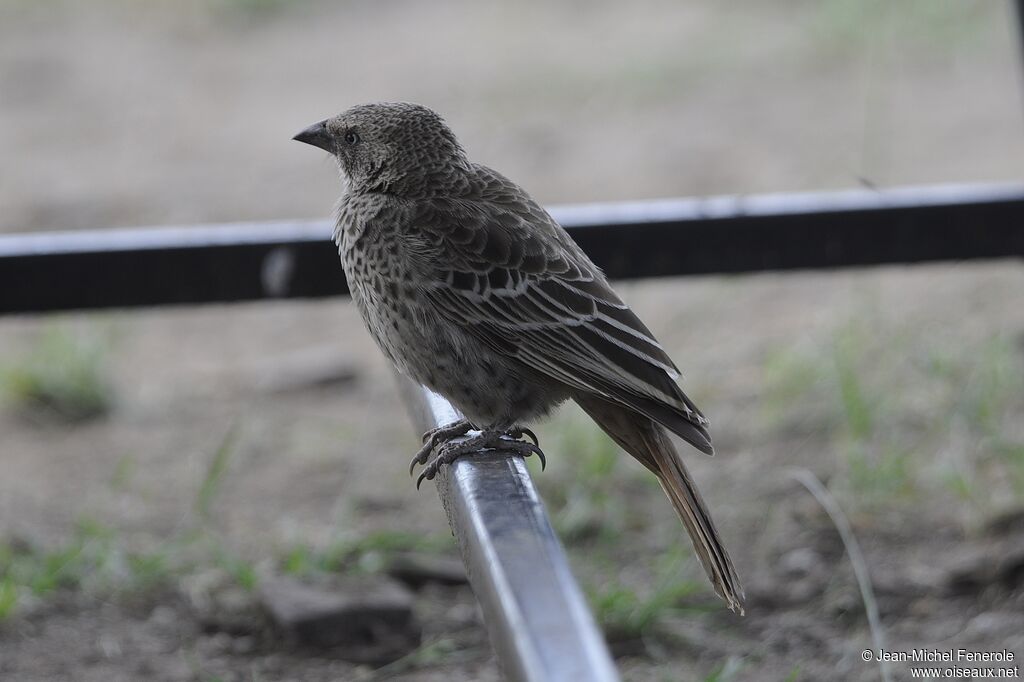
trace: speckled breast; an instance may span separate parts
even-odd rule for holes
[[[467,329],[452,323],[425,298],[423,288],[402,260],[401,234],[395,225],[382,221],[359,221],[344,204],[340,212],[335,237],[352,296],[371,335],[383,352],[400,371],[446,397],[474,422],[483,425],[499,424],[508,426],[543,412],[566,396],[564,392],[536,384],[520,374],[513,361],[498,354],[481,342]]]

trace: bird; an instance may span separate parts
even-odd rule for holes
[[[703,453],[714,454],[707,418],[678,386],[679,370],[645,324],[617,295],[604,275],[557,221],[519,186],[492,168],[472,162],[443,117],[427,107],[403,101],[360,104],[303,129],[293,139],[325,150],[337,161],[343,186],[333,234],[352,297],[371,336],[396,369],[449,400],[466,418],[424,434],[424,444],[409,466],[425,465],[418,481],[433,479],[440,467],[483,448],[544,457],[534,434],[525,426],[567,400],[574,400],[617,444],[655,475],[677,512],[714,589],[732,611],[743,614],[744,593],[732,561],[696,485],[668,434],[674,433]]]

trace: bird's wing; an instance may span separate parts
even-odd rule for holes
[[[493,171],[481,168],[482,185],[461,197],[448,197],[419,202],[407,226],[421,245],[421,268],[426,268],[425,296],[451,321],[467,329],[498,352],[577,391],[598,395],[642,412],[707,451],[712,451],[705,427],[708,422],[675,382],[679,371],[649,330],[609,286],[603,275],[561,227],[521,189]]]

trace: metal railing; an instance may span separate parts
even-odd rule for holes
[[[976,185],[638,202],[553,208],[552,212],[611,278],[823,268],[973,259],[1024,257],[1024,185]],[[278,222],[170,228],[0,235],[0,314],[340,295],[346,291],[327,222]],[[521,459],[497,452],[463,458],[437,476],[438,489],[503,671],[515,680],[616,680],[617,674]],[[402,391],[416,427],[422,430],[457,420],[459,414],[443,399],[418,386],[403,383]]]
[[[553,530],[522,458],[497,451],[465,457],[438,472],[437,489],[461,552],[475,595],[481,604],[493,648],[504,673],[512,680],[610,682],[619,678],[601,634],[572,575],[565,554]],[[408,380],[400,379],[401,391],[415,426],[423,431],[455,422],[462,417],[444,398]]]
[[[552,207],[551,212],[611,279],[855,266],[1024,256],[1024,184],[915,187],[901,189],[737,196]],[[281,221],[260,223],[0,235],[0,314],[65,310],[333,296],[347,293],[328,221]]]

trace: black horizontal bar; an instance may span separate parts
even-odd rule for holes
[[[898,263],[1024,257],[1024,185],[967,185],[799,194],[736,196],[554,207],[550,210],[595,261],[614,279],[820,268],[836,268]],[[327,221],[290,222],[0,235],[0,314],[98,308],[241,301],[271,298],[308,298],[346,294],[344,278]]]
[[[329,240],[331,231],[326,222],[292,222],[219,225],[173,228],[150,228],[0,235],[0,314],[7,313],[244,301],[278,297],[308,298],[345,294],[347,290],[336,251]]]

